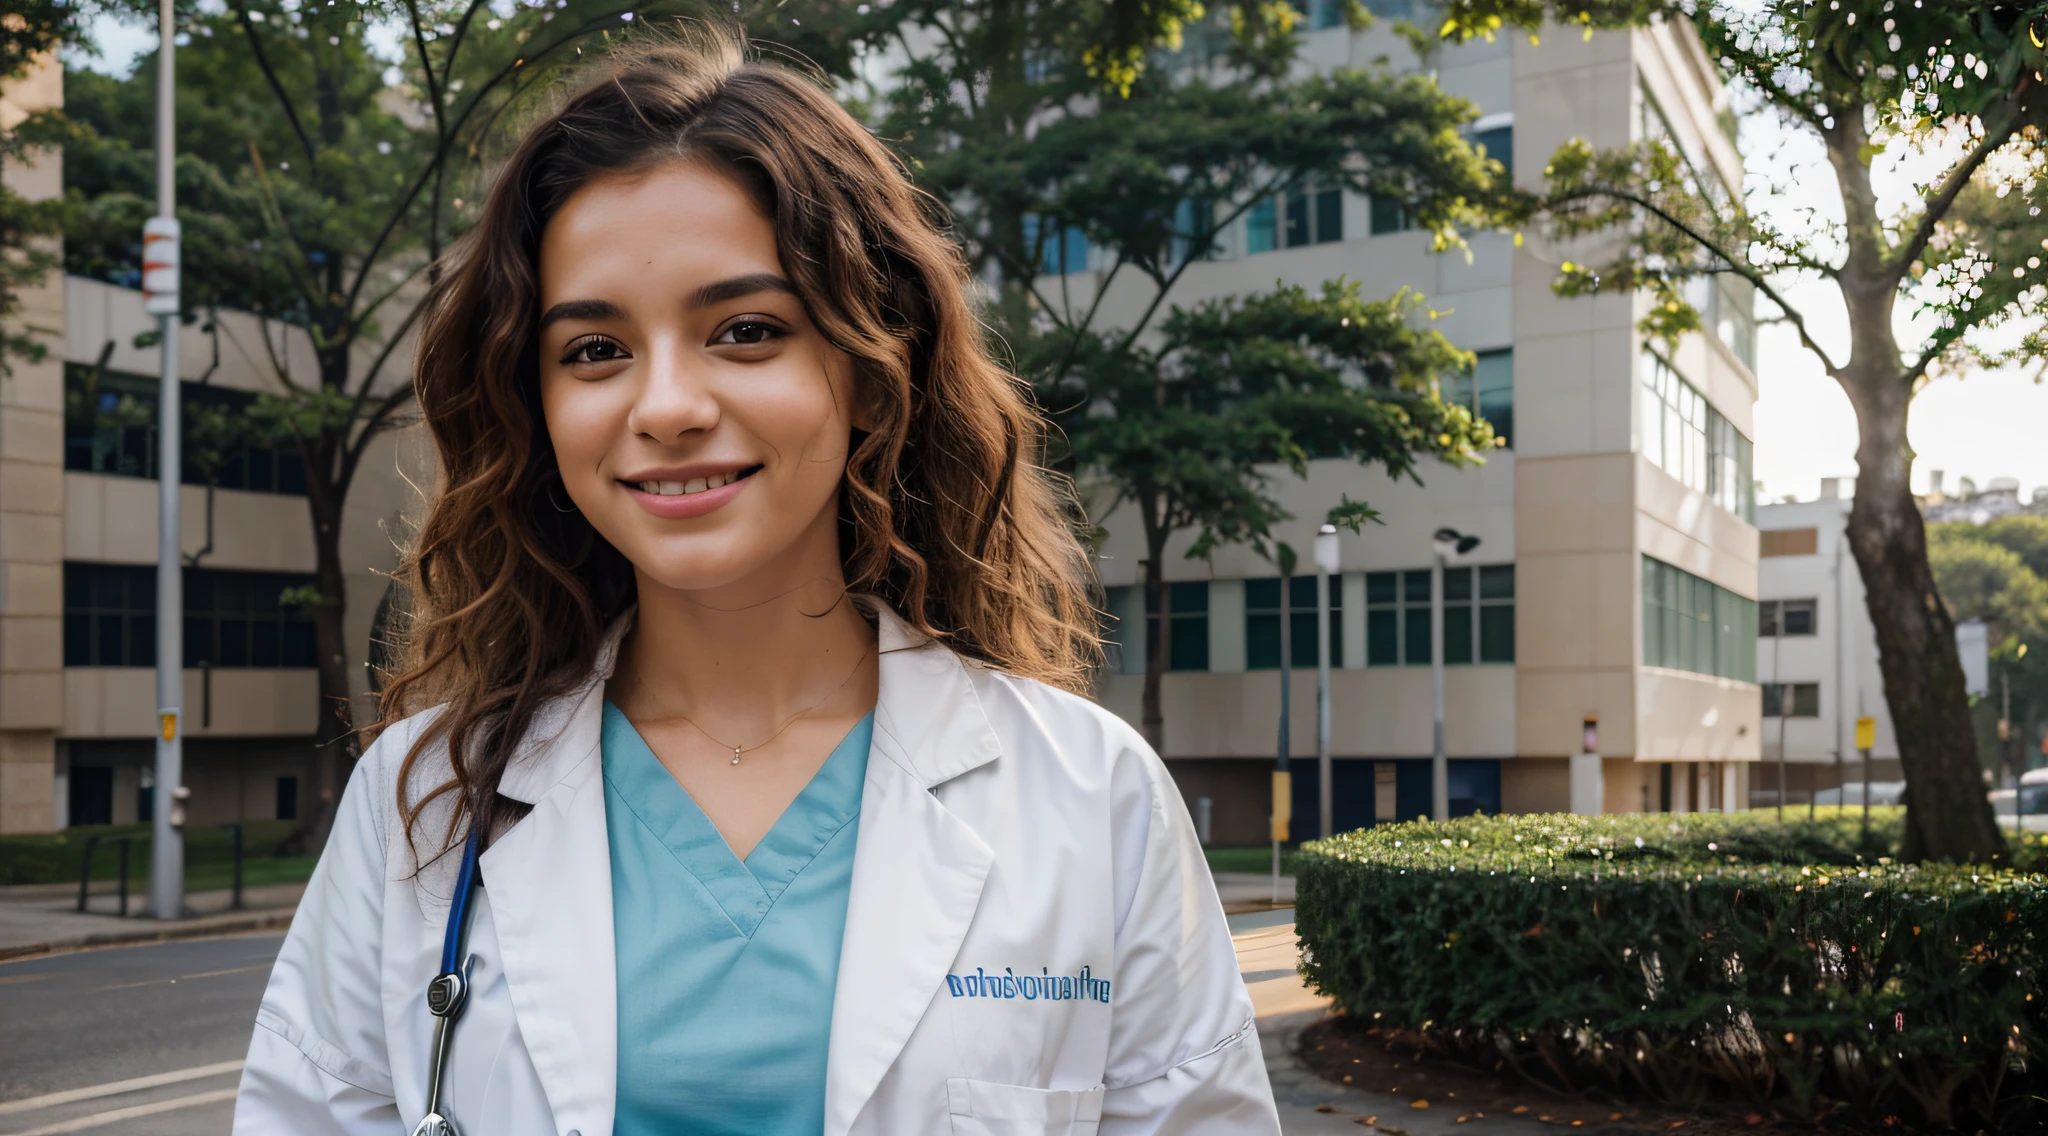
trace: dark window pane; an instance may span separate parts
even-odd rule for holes
[[[1248,615],[1246,623],[1246,642],[1247,668],[1254,670],[1277,669],[1280,661],[1280,621],[1277,614]]]
[[[1444,612],[1445,661],[1446,665],[1457,665],[1470,664],[1473,660],[1474,633],[1472,608],[1468,606],[1447,606]]]
[[[241,618],[221,619],[218,625],[219,647],[220,653],[216,665],[227,667],[246,667],[250,665],[249,656],[249,621]]]
[[[1760,637],[1775,637],[1778,633],[1779,605],[1777,601],[1761,601],[1758,606],[1758,633]]]
[[[305,495],[306,487],[304,468],[302,459],[295,450],[286,450],[278,453],[277,480],[277,490],[280,494]]]
[[[276,820],[296,820],[298,813],[297,777],[278,777],[276,787]]]
[[[1815,618],[1814,601],[1786,601],[1782,606],[1783,634],[1790,636],[1806,636],[1815,634]]]
[[[190,667],[222,665],[216,639],[216,625],[209,617],[188,613],[184,620],[183,636],[184,665]]]
[[[1290,604],[1295,611],[1314,610],[1317,604],[1316,579],[1314,574],[1294,576],[1290,578]],[[1337,578],[1333,576],[1330,591],[1331,595],[1330,602],[1334,606],[1341,602],[1341,584]]]
[[[295,620],[284,624],[284,642],[280,665],[286,667],[310,668],[317,666],[314,628],[311,622]]]
[[[1315,197],[1316,220],[1316,243],[1329,243],[1343,240],[1343,226],[1342,191],[1333,189],[1320,192]]]
[[[1366,574],[1366,595],[1367,603],[1373,605],[1397,603],[1397,574],[1393,572],[1372,572]]]
[[[1470,602],[1473,594],[1473,571],[1470,567],[1458,566],[1454,567],[1448,566],[1444,570],[1444,590],[1446,603]]]
[[[1299,247],[1310,243],[1310,219],[1308,199],[1302,192],[1288,195],[1284,221],[1285,248]]]
[[[1818,717],[1820,712],[1819,705],[1819,691],[1818,684],[1808,683],[1792,684],[1792,717]]]
[[[96,617],[96,648],[92,663],[101,666],[122,666],[127,662],[123,648],[124,621],[120,616],[108,615]]]
[[[1511,179],[1513,171],[1513,125],[1509,125],[1478,132],[1471,137],[1471,143],[1486,150],[1487,156],[1500,162]]]
[[[251,621],[252,644],[251,649],[251,665],[260,668],[272,668],[280,666],[281,621],[274,618],[264,618]]]
[[[253,448],[245,451],[247,466],[245,489],[263,492],[274,492],[276,481],[274,452],[267,449]]]
[[[1407,665],[1431,665],[1432,661],[1430,632],[1431,628],[1431,613],[1427,607],[1412,607],[1404,610],[1405,651],[1404,658]]]
[[[1431,572],[1427,570],[1413,570],[1402,573],[1404,600],[1410,604],[1428,604],[1431,599]]]
[[[1406,208],[1400,203],[1382,196],[1373,196],[1369,205],[1371,235],[1379,235],[1400,232],[1411,227],[1411,222]]]
[[[1762,692],[1762,716],[1767,717],[1777,717],[1782,715],[1782,689],[1781,684],[1773,683],[1764,683],[1761,688]]]
[[[1209,669],[1208,623],[1206,614],[1173,618],[1170,670],[1205,671]]]
[[[64,666],[91,666],[92,652],[92,640],[91,617],[83,612],[67,611],[64,618]]]
[[[1369,611],[1367,618],[1367,665],[1372,666],[1390,666],[1399,664],[1399,637],[1398,614],[1395,610]]]
[[[1280,584],[1278,576],[1270,578],[1249,579],[1244,582],[1246,607],[1248,611],[1259,610],[1278,611],[1280,596]]]
[[[1482,599],[1512,599],[1514,595],[1515,568],[1513,564],[1482,567],[1478,569],[1479,581],[1479,594]]]
[[[157,662],[155,648],[155,613],[151,612],[144,614],[133,614],[127,617],[128,631],[125,658],[117,661],[114,665],[154,667]],[[102,616],[105,620],[116,621],[120,617],[112,616]]]
[[[1480,662],[1485,663],[1511,663],[1515,661],[1515,609],[1510,604],[1481,607],[1479,615]]]

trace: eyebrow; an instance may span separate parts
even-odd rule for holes
[[[698,290],[692,299],[692,307],[703,308],[762,292],[770,291],[796,295],[796,289],[789,281],[776,273],[761,272],[734,277],[709,284]]]
[[[541,317],[537,330],[544,329],[552,323],[562,319],[621,320],[626,319],[626,313],[621,307],[606,300],[588,299],[567,301],[554,305]]]

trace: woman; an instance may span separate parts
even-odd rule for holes
[[[545,1135],[1277,1132],[1249,999],[1186,811],[1160,761],[1125,724],[1080,697],[1095,647],[1086,558],[1037,459],[1040,429],[1015,381],[988,357],[961,260],[896,161],[826,94],[715,35],[631,53],[527,136],[497,180],[477,229],[430,299],[416,388],[443,474],[410,560],[414,665],[387,690],[387,726],[359,764],[263,1001],[237,1105],[237,1133]]]

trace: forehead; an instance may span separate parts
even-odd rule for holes
[[[732,175],[702,164],[677,162],[641,171],[596,177],[572,194],[549,222],[542,236],[539,263],[542,305],[608,292],[607,298],[624,301],[648,289],[667,293],[661,285],[708,281],[747,273],[780,271],[773,224]]]

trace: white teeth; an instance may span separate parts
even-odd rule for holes
[[[677,481],[642,481],[637,486],[644,492],[655,495],[666,496],[689,495],[723,487],[738,479],[738,473],[691,479],[687,482]]]

